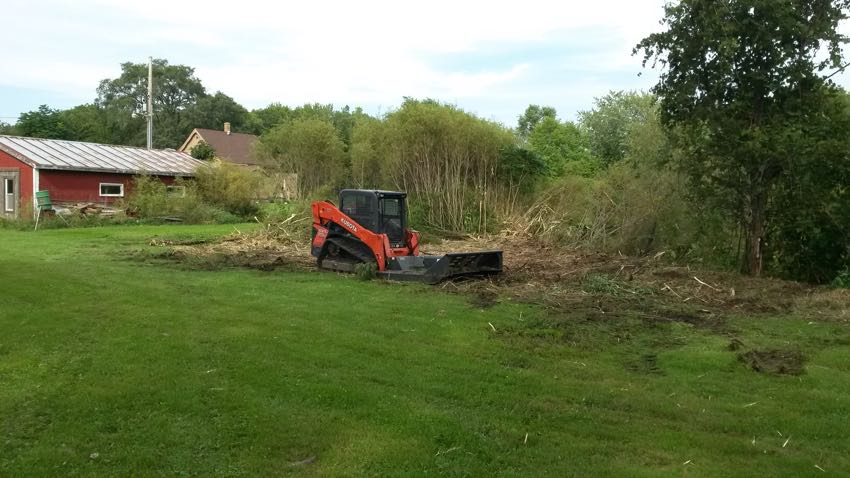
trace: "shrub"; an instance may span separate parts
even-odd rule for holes
[[[233,223],[252,218],[259,210],[256,200],[256,192],[262,179],[259,173],[234,165],[216,162],[199,168],[195,180],[178,180],[175,185],[185,187],[185,195],[177,196],[169,192],[166,185],[157,178],[145,175],[134,178],[132,191],[124,201],[123,205],[129,214],[143,220],[161,220],[170,216],[180,217],[186,223]]]
[[[204,141],[200,141],[199,143],[192,148],[190,152],[191,156],[197,159],[202,160],[211,160],[215,158],[216,152],[214,148],[210,145]]]
[[[166,185],[159,179],[146,174],[134,177],[130,194],[123,200],[123,205],[129,215],[145,219],[170,215],[175,212],[176,206],[173,201],[169,201]]]
[[[250,217],[258,213],[257,198],[263,182],[263,178],[260,172],[229,163],[214,161],[216,162],[197,168],[194,183],[194,191],[200,201],[239,216]]]
[[[617,163],[596,179],[567,176],[549,184],[519,222],[531,233],[549,242],[629,254],[644,254],[663,250],[678,258],[686,257],[703,259],[715,262],[733,252],[733,228],[726,227],[721,221],[708,220],[710,212],[705,215],[687,199],[681,177],[673,171],[666,169],[639,169],[627,163]]]
[[[336,188],[343,184],[348,175],[348,167],[345,146],[333,124],[328,121],[317,119],[299,119],[275,127],[264,134],[257,143],[257,154],[271,172],[287,174],[292,173],[297,174],[298,190],[301,194],[310,195],[324,186],[330,185]]]
[[[850,266],[843,269],[835,278],[832,282],[832,286],[839,288],[850,288]]]
[[[373,279],[376,277],[377,269],[377,265],[373,261],[368,263],[360,263],[355,266],[355,274],[357,278],[364,281],[368,281]]]
[[[311,218],[311,201],[300,200],[300,201],[266,203],[261,206],[257,217],[267,223],[280,223],[286,221],[301,221]]]

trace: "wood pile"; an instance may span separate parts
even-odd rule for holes
[[[67,204],[61,207],[69,212],[68,213],[73,215],[90,216],[112,217],[123,211],[122,209],[110,206],[87,202],[83,203],[79,203]]]

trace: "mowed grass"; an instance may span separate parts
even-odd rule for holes
[[[807,358],[802,376],[755,373],[728,348],[731,334],[680,323],[646,323],[624,311],[608,321],[590,320],[582,314],[504,302],[483,310],[467,297],[444,293],[440,287],[369,282],[329,273],[265,272],[245,269],[193,270],[181,265],[135,260],[153,236],[212,237],[230,232],[234,226],[137,226],[27,232],[0,230],[0,476],[660,476],[847,476],[850,468],[850,330],[842,323],[805,321],[794,317],[731,317],[725,327],[749,348],[798,350]]]

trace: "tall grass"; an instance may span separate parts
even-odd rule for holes
[[[369,121],[357,125],[354,132],[351,156],[352,174],[355,184],[361,187],[389,187],[409,192],[414,213],[428,226],[450,230],[485,231],[493,225],[498,206],[510,202],[510,189],[498,181],[497,173],[499,156],[501,149],[516,142],[513,134],[502,126],[476,117],[454,107],[431,101],[407,100],[400,109],[389,114],[383,122]]]
[[[629,254],[644,254],[664,251],[674,257],[705,260],[718,263],[734,252],[734,231],[720,221],[706,221],[711,215],[699,210],[688,200],[686,183],[680,175],[669,169],[639,169],[627,162],[615,164],[596,178],[569,176],[560,178],[547,185],[524,212],[511,220],[513,226],[545,241],[562,245]]]

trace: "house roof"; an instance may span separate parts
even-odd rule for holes
[[[254,135],[241,133],[226,133],[225,131],[208,129],[196,128],[185,142],[181,150],[185,148],[192,136],[196,133],[200,136],[202,140],[211,146],[215,151],[217,157],[234,163],[246,165],[259,165],[258,161],[254,158],[253,151],[254,144],[258,138]]]
[[[146,173],[156,175],[179,176],[193,176],[196,168],[204,163],[187,154],[173,150],[149,150],[145,148],[61,140],[8,136],[0,135],[0,149],[26,164],[39,169],[85,171],[106,172],[130,174]]]

